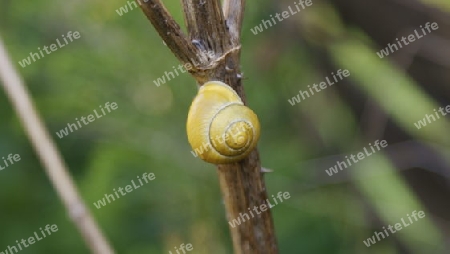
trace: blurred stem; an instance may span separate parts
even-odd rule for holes
[[[92,253],[105,254],[115,253],[114,252],[104,236],[84,203],[64,162],[61,155],[56,147],[37,112],[30,96],[21,78],[12,63],[4,45],[0,37],[0,78],[7,95],[11,101],[14,108],[40,160],[44,167],[45,171],[68,212],[69,216],[78,229]]]

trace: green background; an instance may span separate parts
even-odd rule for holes
[[[34,2],[3,0],[0,4],[0,34],[15,65],[19,70],[52,137],[56,142],[85,201],[117,253],[166,253],[183,243],[192,243],[195,253],[232,253],[232,246],[215,167],[192,156],[186,135],[185,126],[189,105],[198,90],[194,80],[187,72],[158,87],[152,82],[179,63],[163,43],[139,8],[120,16],[115,11],[127,2],[117,0],[107,1],[66,1],[44,0]],[[287,1],[280,7],[269,1],[248,1],[242,34],[242,68],[248,104],[259,116],[262,132],[258,147],[263,167],[275,170],[265,176],[268,193],[290,192],[291,198],[273,208],[272,212],[281,253],[398,253],[398,243],[408,246],[408,253],[440,253],[445,237],[428,216],[400,232],[368,248],[362,242],[386,225],[396,223],[414,210],[426,210],[412,190],[398,174],[390,161],[381,153],[348,169],[347,178],[326,175],[324,171],[335,164],[337,159],[331,156],[359,151],[373,141],[363,136],[356,116],[336,89],[339,83],[294,106],[287,101],[309,86],[322,80],[331,73],[316,68],[318,57],[310,53],[310,47],[321,48],[338,68],[348,69],[359,92],[371,98],[404,130],[417,140],[429,142],[444,142],[448,136],[448,119],[440,120],[418,131],[413,124],[442,104],[437,103],[400,69],[386,59],[380,60],[375,53],[380,49],[359,29],[345,27],[335,9],[325,2],[320,2],[257,35],[249,30],[277,11],[284,10],[292,3]],[[0,156],[18,153],[22,160],[0,172],[0,251],[48,224],[58,224],[59,232],[20,253],[85,253],[89,252],[45,174],[4,91],[0,88]],[[155,173],[155,180],[100,209],[96,209],[93,204],[115,188],[122,187],[146,172]],[[81,38],[24,68],[17,63],[44,45],[49,45],[69,31],[80,31]],[[117,102],[118,109],[61,139],[55,133],[82,116],[86,116],[107,102]],[[181,24],[183,20],[178,1],[165,1],[168,8]],[[301,40],[288,31],[287,22],[300,24],[294,30],[304,34]],[[448,11],[450,7],[445,0],[428,2]],[[449,159],[449,149],[436,148]],[[331,158],[317,167],[319,158]],[[379,224],[373,225],[373,217],[380,219]],[[380,172],[375,177],[369,174],[373,171]]]

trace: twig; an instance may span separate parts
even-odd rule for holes
[[[62,158],[55,145],[51,139],[48,132],[45,128],[33,104],[30,96],[22,80],[13,65],[0,38],[0,78],[7,95],[11,101],[33,146],[41,161],[46,172],[64,205],[68,212],[69,216],[80,232],[86,243],[93,253],[104,254],[114,253],[112,249],[85,205],[77,190],[75,185]]]
[[[244,14],[245,6],[245,0],[224,0],[223,5],[224,13],[231,37],[235,42],[239,42],[240,40],[240,33],[242,26]]]
[[[220,0],[182,0],[184,6],[186,22],[191,29],[189,32],[190,38],[198,41],[203,44],[201,46],[209,51],[210,50],[214,49],[217,55],[227,51],[229,36],[226,32],[226,24],[220,4]]]
[[[189,63],[193,66],[196,66],[195,62],[199,62],[202,60],[199,57],[200,52],[191,42],[181,30],[179,25],[177,23],[168,12],[163,3],[159,0],[150,0],[147,2],[143,2],[140,6],[144,13],[156,29],[156,30],[169,48],[179,60],[183,63]]]

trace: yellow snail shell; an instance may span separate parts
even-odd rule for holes
[[[244,158],[256,147],[260,134],[260,126],[259,121],[255,113],[249,108],[245,106],[237,93],[225,83],[218,81],[210,81],[201,86],[191,105],[188,115],[187,124],[187,130],[188,140],[194,150],[200,158],[207,162],[217,164],[222,164],[236,162]]]

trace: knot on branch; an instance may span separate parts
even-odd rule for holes
[[[194,59],[190,59],[190,62],[183,64],[188,65],[192,65],[192,68],[188,68],[188,72],[192,74],[200,85],[212,79],[217,71],[218,68],[222,68],[229,73],[236,72],[236,66],[233,61],[226,60],[231,56],[234,57],[238,57],[242,45],[237,45],[228,50],[217,57],[215,56],[216,54],[213,50],[209,51],[201,50],[197,56],[198,62]]]

